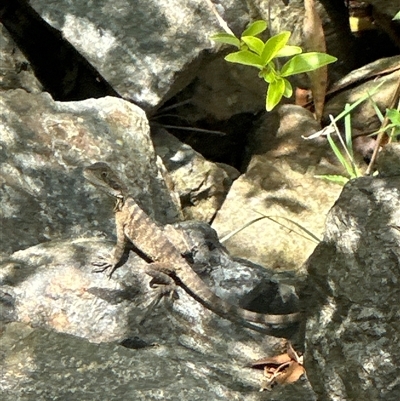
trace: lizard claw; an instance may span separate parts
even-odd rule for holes
[[[161,299],[165,297],[167,297],[172,300],[176,300],[180,298],[179,297],[176,290],[176,285],[165,285],[155,284],[150,282],[150,286],[151,288],[156,290],[157,293],[156,298]]]
[[[92,265],[97,267],[93,269],[92,272],[97,273],[102,273],[109,269],[110,269],[110,273],[107,274],[107,276],[110,280],[112,276],[112,275],[116,269],[115,265],[112,264],[108,262],[103,261],[105,262],[97,261],[99,262],[93,262]]]
[[[179,298],[176,290],[177,286],[172,278],[166,274],[160,271],[149,269],[146,273],[152,278],[149,284],[150,288],[155,289],[157,294],[156,296],[157,300],[157,303],[163,298],[167,296],[169,299],[175,300]]]
[[[143,325],[146,319],[151,313],[158,305],[162,301],[167,297],[168,298],[174,300],[179,298],[175,287],[177,286],[158,284],[154,283],[150,283],[150,287],[156,291],[151,290],[152,293],[145,302],[142,303],[141,308],[145,309],[145,313],[139,321],[139,325]]]

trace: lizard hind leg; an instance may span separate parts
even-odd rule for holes
[[[142,306],[146,308],[146,314],[142,318],[138,324],[143,324],[147,317],[161,301],[167,298],[172,302],[179,298],[176,290],[177,287],[173,279],[167,274],[159,270],[148,269],[145,273],[152,277],[149,285],[154,295],[151,299]]]
[[[176,290],[177,286],[175,282],[168,273],[170,272],[168,269],[166,270],[162,268],[159,264],[153,263],[150,268],[145,273],[152,277],[149,286],[156,291],[156,296],[158,299],[157,304],[162,298],[167,297],[173,301],[179,298]]]

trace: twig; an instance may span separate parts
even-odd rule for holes
[[[234,35],[234,34],[225,21],[218,12],[216,8],[214,2],[213,4],[211,0],[205,0],[205,1],[210,8],[212,12],[213,12],[217,19],[219,24],[224,31],[229,34]]]

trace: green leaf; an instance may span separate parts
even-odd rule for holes
[[[298,54],[302,53],[302,51],[301,47],[288,45],[285,45],[276,55],[275,57],[289,57]]]
[[[287,31],[284,31],[272,37],[265,43],[263,51],[261,57],[264,65],[270,62],[277,54],[286,44],[290,37],[291,33]]]
[[[397,13],[396,14],[393,18],[392,20],[400,20],[400,11]]]
[[[387,109],[386,112],[386,116],[389,118],[392,123],[393,124],[400,127],[400,113],[398,110],[394,109]]]
[[[271,111],[280,101],[282,97],[285,90],[285,83],[283,79],[279,77],[276,80],[270,83],[267,91],[266,104],[266,109],[267,111]]]
[[[259,73],[259,77],[263,78],[267,83],[270,83],[276,80],[279,76],[276,71],[273,62],[270,62],[269,64],[262,69]]]
[[[242,36],[255,36],[262,32],[266,30],[267,26],[267,24],[266,22],[262,20],[257,20],[259,21],[256,21],[251,24],[243,31]]]
[[[332,182],[339,184],[343,186],[349,181],[349,178],[339,175],[315,175],[314,177],[316,178],[325,179]]]
[[[216,42],[232,45],[233,45],[240,49],[240,40],[233,35],[226,33],[220,33],[210,36],[210,39]]]
[[[263,67],[260,56],[259,56],[252,52],[247,50],[241,50],[243,51],[236,52],[229,54],[225,57],[225,60],[230,62],[253,66],[262,69]]]
[[[349,113],[345,115],[344,119],[345,133],[345,145],[349,154],[351,161],[354,158],[352,142],[352,131],[351,120],[351,116],[350,111]],[[346,102],[344,109],[345,111],[349,111],[350,107],[351,106],[347,103]]]
[[[352,167],[340,151],[336,144],[333,140],[330,134],[328,133],[327,135],[327,139],[336,157],[345,169],[350,178],[356,178],[357,176]]]
[[[335,117],[333,121],[336,122],[338,121],[353,110],[354,109],[360,104],[367,99],[374,95],[383,84],[387,82],[388,81],[384,80],[381,82],[369,92],[358,99],[358,100],[351,104],[349,108],[345,110],[343,110],[340,114]]]
[[[263,70],[260,74],[259,76],[261,77],[269,84],[275,81],[277,77],[277,74],[273,71],[269,69],[267,70]]]
[[[286,63],[284,65],[281,70],[281,76],[285,77],[305,72],[312,71],[330,63],[335,62],[337,58],[324,53],[313,52],[296,55]]]
[[[241,39],[248,47],[251,50],[259,55],[261,55],[264,47],[264,42],[258,38],[251,36],[242,36]]]
[[[293,89],[291,84],[287,79],[283,78],[283,80],[285,84],[285,89],[283,95],[284,97],[289,98],[291,97],[293,93]]]
[[[373,107],[375,112],[381,123],[383,123],[384,119],[384,117],[376,102],[373,100],[371,96],[369,96],[369,99],[372,104]]]

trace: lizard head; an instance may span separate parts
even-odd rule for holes
[[[83,173],[84,177],[91,183],[106,193],[110,196],[114,197],[117,201],[116,208],[120,209],[123,204],[125,195],[127,192],[127,188],[109,166],[107,163],[102,162],[98,162],[84,168]]]

